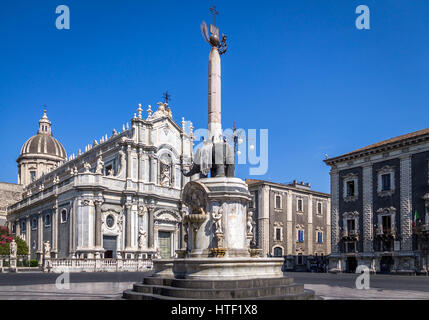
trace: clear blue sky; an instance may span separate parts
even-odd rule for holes
[[[367,0],[221,1],[217,0],[218,25],[229,38],[229,51],[222,59],[223,127],[231,127],[234,120],[243,128],[268,128],[270,133],[269,172],[261,178],[281,182],[297,179],[312,183],[314,190],[329,192],[329,168],[322,162],[325,153],[332,157],[384,139],[428,127],[429,73],[429,1]],[[173,116],[179,123],[182,116],[193,121],[196,127],[205,127],[207,123],[207,62],[210,47],[202,40],[199,27],[202,20],[210,21],[209,8],[214,1],[114,0],[45,0],[41,1],[1,0],[0,8],[0,181],[16,182],[16,159],[24,142],[37,131],[37,124],[46,103],[54,134],[70,154],[115,129],[119,130],[134,114],[138,103],[155,106],[166,89],[173,95]],[[355,8],[362,3],[368,5],[371,11],[371,31],[358,31],[355,26]],[[69,5],[71,13],[71,30],[56,30],[55,25],[55,7],[62,4]],[[238,168],[238,176],[248,178],[248,167]]]

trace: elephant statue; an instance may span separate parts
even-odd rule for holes
[[[195,155],[195,159],[193,165],[189,171],[185,173],[182,168],[183,176],[190,177],[199,173],[199,178],[207,178],[209,171],[211,177],[235,177],[235,156],[233,148],[224,139],[223,142],[215,143],[205,143],[201,149],[198,149]]]

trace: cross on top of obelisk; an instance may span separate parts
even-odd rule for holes
[[[216,26],[216,15],[220,14],[219,13],[216,9],[216,6],[212,6],[214,7],[210,8],[211,13],[212,11],[213,17],[213,25]]]

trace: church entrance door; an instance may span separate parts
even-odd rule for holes
[[[160,254],[162,259],[170,259],[171,257],[171,234],[172,233],[168,232],[159,231],[158,235],[159,249]]]
[[[109,259],[113,258],[116,259],[117,243],[117,237],[115,236],[103,236],[103,247],[105,251],[104,257],[108,259],[111,258]]]

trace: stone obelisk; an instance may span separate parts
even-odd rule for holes
[[[209,66],[208,77],[209,81],[208,86],[208,137],[209,141],[213,141],[216,143],[220,141],[222,136],[221,113],[221,61],[219,51],[217,47],[213,46],[210,53],[209,58]]]

